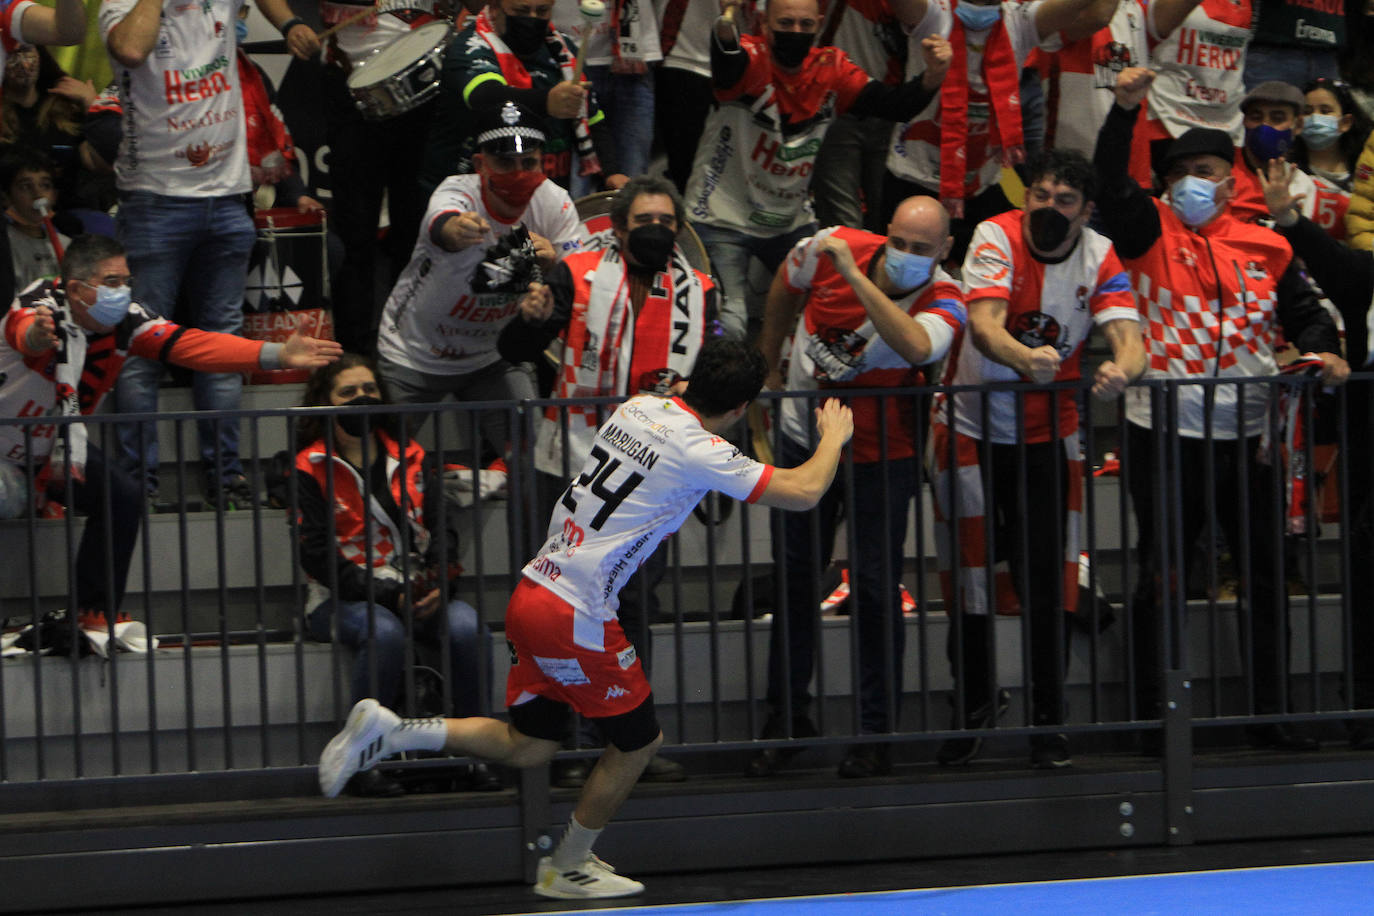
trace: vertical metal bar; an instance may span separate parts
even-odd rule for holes
[[[40,653],[36,651],[31,654],[34,689],[35,750],[36,775],[38,780],[46,779],[46,749],[44,697],[41,658]],[[29,600],[30,625],[37,636],[41,618],[39,607],[39,596],[40,588],[37,559],[37,520],[35,510],[31,508],[27,515],[28,550],[27,554],[28,578],[31,585]],[[35,481],[37,469],[33,454],[33,424],[25,423],[23,427],[26,479]],[[0,703],[0,713],[6,707]],[[8,777],[7,771],[0,776]]]
[[[327,570],[329,594],[331,621],[330,653],[334,719],[341,722],[344,716],[343,705],[342,674],[340,668],[340,660],[345,653],[338,636],[338,601],[339,589],[338,568],[336,563],[330,563]],[[331,509],[336,503],[336,460],[338,456],[335,429],[338,410],[324,418],[322,422],[325,446],[325,524],[329,525]]]
[[[1253,662],[1254,630],[1254,569],[1251,539],[1251,502],[1249,464],[1250,449],[1256,446],[1249,441],[1245,405],[1248,388],[1244,380],[1237,380],[1237,420],[1236,437],[1238,473],[1237,478],[1237,501],[1240,508],[1241,552],[1241,592],[1250,608],[1250,613],[1242,614],[1239,598],[1236,611],[1241,633],[1241,645],[1245,691],[1245,712],[1252,715],[1256,708],[1256,681]]]
[[[232,706],[233,696],[228,609],[228,598],[224,499],[222,490],[215,509],[217,593],[222,721],[221,728],[225,769],[233,769],[234,762],[232,739]],[[217,417],[211,421],[214,435],[214,481],[210,486],[217,486],[223,481],[225,457],[220,439],[221,419]]]
[[[851,718],[854,734],[862,734],[862,697],[859,617],[858,608],[861,598],[861,584],[858,580],[856,564],[860,558],[856,526],[858,522],[855,516],[855,487],[852,449],[846,449],[842,463],[847,521],[845,526],[850,588],[849,595],[849,654],[850,660]],[[808,608],[808,612],[814,615],[816,610]],[[847,405],[853,403],[846,398]]]
[[[1096,517],[1096,484],[1097,450],[1090,391],[1087,387],[1079,389],[1080,416],[1086,421],[1081,424],[1083,432],[1082,454],[1083,460],[1083,543],[1080,547],[1080,557],[1085,552],[1088,558],[1088,577],[1087,590],[1089,602],[1086,617],[1088,622],[1089,706],[1088,720],[1095,723],[1102,721],[1102,693],[1099,646],[1099,635],[1101,631],[1101,619],[1098,601],[1098,567]],[[1067,695],[1067,675],[1065,675],[1065,695]],[[1078,612],[1081,616],[1084,610],[1080,605]],[[1123,556],[1127,552],[1123,541]]]
[[[149,773],[161,773],[158,727],[158,703],[156,653],[153,649],[153,642],[158,632],[158,622],[155,618],[153,598],[154,585],[152,560],[153,552],[153,530],[151,522],[149,501],[143,477],[140,473],[136,479],[139,498],[139,520],[141,535],[141,565],[143,588],[143,614],[149,641],[149,647],[144,659],[145,681],[145,700],[147,708],[147,734],[149,765]],[[110,454],[106,451],[105,460],[110,462]]]
[[[83,752],[82,706],[80,685],[79,648],[84,637],[79,628],[78,617],[80,610],[78,603],[76,565],[75,510],[72,452],[69,446],[63,450],[64,529],[66,549],[66,562],[68,593],[66,626],[72,648],[67,663],[71,684],[72,735],[74,766],[74,775],[79,777],[85,775]],[[68,424],[65,430],[70,441],[72,424]]]
[[[1207,548],[1204,554],[1207,591],[1208,656],[1211,709],[1213,715],[1219,715],[1221,710],[1221,674],[1219,622],[1219,567],[1217,551],[1218,540],[1216,486],[1215,431],[1213,427],[1217,387],[1213,385],[1203,386],[1204,473],[1203,477]],[[1228,545],[1233,552],[1233,562],[1240,563],[1246,561],[1236,545]],[[1184,509],[1180,501],[1179,512]]]
[[[877,597],[882,609],[880,643],[883,668],[882,676],[887,702],[885,711],[886,731],[897,732],[899,697],[894,670],[896,654],[893,614],[896,614],[896,625],[903,626],[898,586],[902,570],[892,568],[891,522],[893,509],[892,502],[888,444],[890,434],[887,414],[888,394],[877,395],[880,454],[880,480],[883,496],[880,516],[881,528],[879,546],[882,552],[879,558],[882,579]],[[857,617],[860,611],[856,605],[851,612]],[[857,570],[852,570],[851,579],[857,579]],[[905,504],[899,509],[904,517],[906,510]],[[855,525],[860,523],[855,517]]]
[[[103,567],[103,583],[106,599],[104,608],[109,682],[109,700],[111,731],[110,738],[112,771],[115,776],[123,773],[122,760],[118,660],[114,632],[119,608],[116,601],[117,595],[114,582],[114,537],[112,513],[113,500],[111,489],[113,477],[108,457],[101,461],[102,507],[103,516],[102,531],[103,547],[101,559]],[[108,439],[109,423],[101,422],[99,426],[102,456],[109,456]]]
[[[1133,435],[1124,404],[1117,407],[1117,430],[1119,477],[1117,500],[1120,564],[1122,583],[1122,618],[1124,638],[1123,667],[1126,677],[1126,719],[1134,721],[1143,717],[1137,703],[1140,674],[1136,665],[1137,646],[1135,616],[1138,612],[1131,580],[1131,550],[1144,544],[1147,538],[1153,540],[1153,534],[1143,529],[1137,517],[1136,544],[1132,544],[1130,538],[1131,494],[1135,460],[1131,443]],[[1140,395],[1154,402],[1157,387],[1146,387]],[[1152,570],[1142,568],[1141,577],[1148,577],[1154,574]]]
[[[1316,547],[1320,518],[1316,502],[1317,484],[1314,442],[1316,431],[1315,401],[1320,389],[1314,380],[1306,379],[1301,383],[1306,392],[1302,399],[1305,432],[1302,444],[1302,459],[1306,484],[1302,509],[1305,522],[1304,542],[1305,548],[1305,579],[1307,584],[1309,669],[1309,679],[1311,695],[1311,709],[1315,711],[1320,708],[1320,682],[1318,649],[1319,635],[1317,626],[1318,606],[1317,598],[1319,586],[1318,579]],[[1285,585],[1283,595],[1287,593]]]
[[[190,611],[191,606],[190,585],[189,550],[190,539],[188,535],[186,462],[184,438],[185,421],[177,418],[174,424],[178,502],[177,515],[183,660],[184,708],[184,732],[186,748],[187,771],[193,772],[198,769],[195,729],[195,691],[193,673],[193,651],[194,642]],[[143,439],[143,425],[139,423],[140,455],[147,449]]]
[[[917,668],[920,702],[918,729],[922,731],[930,730],[932,720],[929,684],[929,667],[926,662],[928,646],[928,611],[930,604],[927,592],[926,563],[926,547],[924,533],[924,519],[923,454],[928,432],[926,428],[930,407],[929,389],[922,389],[911,395],[913,402],[913,439],[912,472],[916,483],[912,509],[914,529],[915,565],[915,585],[917,637]]]
[[[249,417],[249,436],[252,446],[247,470],[252,497],[250,506],[253,537],[254,589],[254,619],[255,625],[259,707],[260,766],[265,768],[271,765],[270,738],[270,715],[265,614],[265,593],[261,502],[259,498],[261,477],[258,457],[261,452],[258,414]]]
[[[1337,477],[1340,534],[1339,545],[1340,578],[1341,688],[1345,708],[1355,708],[1353,673],[1354,669],[1353,602],[1351,595],[1353,573],[1351,547],[1357,528],[1365,520],[1353,518],[1350,494],[1352,467],[1349,438],[1350,410],[1349,385],[1337,386],[1338,450]],[[1370,471],[1369,467],[1361,467],[1358,472],[1366,476],[1366,485],[1360,491],[1368,494],[1367,484]],[[1357,417],[1353,421],[1368,423],[1370,418],[1367,413],[1364,417]],[[1368,387],[1371,383],[1361,380],[1357,384]],[[1362,557],[1362,562],[1369,562],[1369,557]]]
[[[1033,725],[1033,636],[1030,579],[1030,546],[1027,538],[1021,537],[1015,546],[1020,556],[1020,568],[1017,577],[1017,586],[1021,607],[1021,614],[1018,622],[1021,635],[1021,652],[1024,725]],[[1017,462],[1015,492],[1017,518],[1024,520],[1028,517],[1028,445],[1025,434],[1025,401],[1027,394],[1024,390],[1016,390],[1014,394],[1015,429]],[[1047,391],[1043,393],[1050,404],[1054,404],[1054,395]],[[994,691],[989,697],[995,708],[996,696]],[[994,651],[990,662],[996,666],[997,655]],[[995,666],[992,679],[995,686],[997,679]],[[992,592],[989,599],[996,595]]]
[[[308,624],[305,605],[306,595],[301,573],[299,484],[294,461],[301,447],[297,439],[297,427],[288,415],[282,418],[286,429],[287,451],[291,464],[288,470],[286,511],[290,545],[291,605],[295,622],[293,638],[293,650],[295,674],[296,736],[296,762],[303,765],[311,758],[307,750],[305,666],[304,642]],[[331,682],[337,679],[331,664]]]

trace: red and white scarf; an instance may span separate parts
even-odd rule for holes
[[[493,27],[486,7],[476,17],[475,28],[476,35],[487,43],[496,56],[502,75],[511,87],[519,89],[531,89],[532,80],[526,67],[502,40]],[[592,142],[588,119],[588,106],[585,102],[574,126],[575,144],[580,163],[579,174],[584,175],[600,174],[602,170]],[[575,59],[562,34],[550,25],[545,40],[547,48],[560,69],[564,80],[573,81],[575,71]]]
[[[994,542],[992,559],[994,596],[990,602],[986,570],[990,559],[985,516],[987,505],[979,459],[982,442],[954,431],[941,422],[932,423],[934,481],[935,535],[941,586],[947,609],[954,607],[954,578],[957,573],[960,605],[963,613],[987,615],[990,609],[1000,615],[1019,615],[1023,609],[1008,563],[1009,551],[1016,548],[1004,537]],[[1076,433],[1059,440],[1065,451],[1067,467],[1064,496],[1067,501],[1064,540],[1062,596],[1066,612],[1076,611],[1079,597],[1079,534],[1082,527],[1084,461]],[[950,434],[955,435],[955,467],[950,467]],[[954,521],[958,557],[951,540],[951,517]],[[957,478],[958,506],[953,506]]]
[[[953,57],[941,89],[940,120],[940,198],[952,217],[961,219],[966,195],[969,89],[967,43],[963,22],[955,15],[949,40],[953,50]],[[988,143],[1000,145],[1003,165],[1009,167],[1025,160],[1019,93],[1019,76],[1014,53],[1005,23],[1000,20],[989,31],[982,61],[982,70],[990,101]]]
[[[705,287],[701,277],[675,249],[667,270],[657,273],[637,314],[632,305],[629,275],[619,249],[613,246],[600,253],[584,252],[565,259],[574,275],[575,298],[569,323],[562,335],[564,350],[553,396],[561,399],[606,396],[629,396],[648,391],[665,395],[674,383],[688,375],[704,340],[707,324]],[[588,452],[604,407],[571,405],[565,408],[569,416],[569,459],[575,467]],[[542,469],[561,474],[562,455],[560,407],[548,407],[539,431],[536,449],[537,463]]]
[[[295,157],[292,139],[280,114],[272,103],[260,72],[241,47],[237,55],[238,74],[243,94],[248,155],[255,185],[274,184],[290,174]]]

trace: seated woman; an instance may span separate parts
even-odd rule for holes
[[[301,563],[311,582],[307,625],[311,637],[326,642],[335,637],[354,651],[351,685],[353,701],[372,696],[387,705],[402,704],[407,648],[407,626],[412,625],[417,642],[449,649],[452,708],[418,711],[434,714],[474,715],[483,712],[479,661],[484,631],[473,606],[455,598],[457,534],[448,532],[446,556],[438,555],[443,539],[430,534],[444,491],[420,444],[410,441],[402,448],[384,415],[340,415],[333,423],[332,449],[324,427],[328,418],[308,417],[299,423],[299,442],[307,443],[295,458]],[[387,404],[384,386],[370,359],[346,352],[337,362],[315,373],[307,384],[303,406]],[[353,789],[362,794],[394,794],[401,789],[391,781],[374,777]],[[472,789],[499,789],[499,780],[480,763],[469,774]],[[449,602],[441,607],[440,575],[449,575]],[[364,509],[364,492],[371,500]],[[333,511],[328,500],[332,487]]]

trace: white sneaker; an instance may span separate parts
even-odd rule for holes
[[[324,748],[318,766],[318,780],[322,793],[327,797],[336,797],[350,777],[357,772],[369,769],[391,753],[386,748],[386,737],[401,720],[397,715],[370,698],[361,700],[353,707],[343,728]]]
[[[643,884],[615,873],[611,867],[592,854],[578,867],[560,872],[552,865],[551,857],[542,857],[538,863],[537,880],[533,889],[536,894],[545,897],[563,899],[612,898],[636,895],[644,891]]]

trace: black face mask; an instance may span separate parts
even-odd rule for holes
[[[364,436],[364,422],[367,421],[369,431],[374,431],[386,425],[386,417],[375,414],[364,415],[360,414],[341,414],[337,418],[340,428],[349,435],[358,438]],[[367,395],[360,395],[346,402],[341,406],[364,406],[377,405],[383,403],[378,397]]]
[[[816,33],[800,32],[788,32],[772,31],[771,36],[772,53],[776,61],[781,65],[788,68],[795,68],[803,62],[813,45],[816,37]]]
[[[1072,221],[1053,207],[1044,207],[1031,212],[1028,216],[1031,241],[1036,249],[1044,255],[1056,250],[1064,243],[1068,236]]]
[[[517,16],[507,15],[505,29],[501,36],[502,40],[517,57],[527,57],[538,51],[544,44],[549,33],[549,20],[539,17]]]
[[[666,226],[656,223],[632,229],[627,236],[627,249],[630,255],[639,265],[656,270],[662,270],[667,266],[675,242],[676,234]]]

